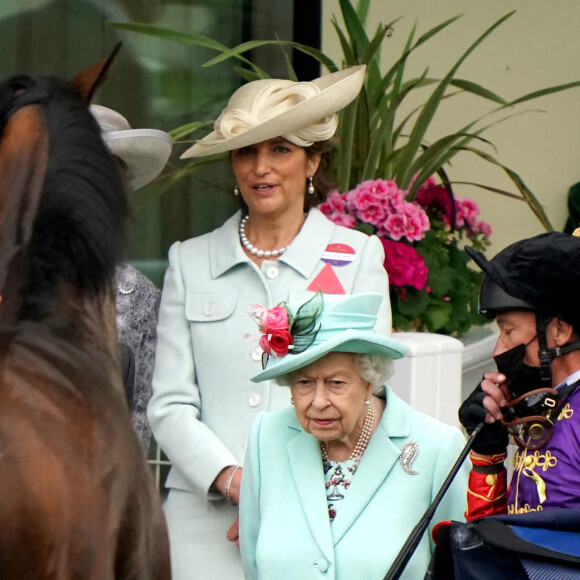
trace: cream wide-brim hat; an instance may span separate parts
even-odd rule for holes
[[[214,126],[215,130],[189,148],[181,155],[181,159],[206,156],[228,151],[282,136],[294,142],[290,134],[305,128],[333,115],[351,103],[358,95],[364,82],[366,65],[358,65],[329,74],[305,83],[294,83],[277,79],[263,79],[249,82],[238,89],[231,97],[226,108]],[[310,85],[310,95],[306,95],[301,91],[297,91],[295,97],[276,104],[275,110],[255,103],[256,96],[283,82],[285,90],[293,85]],[[244,121],[235,127],[236,133],[226,136],[219,129],[219,123],[223,115],[229,112],[234,112]],[[331,134],[324,138],[330,138]]]
[[[161,173],[169,158],[172,148],[172,140],[170,135],[164,131],[153,129],[132,129],[126,118],[114,110],[98,105],[90,105],[90,111],[101,127],[103,140],[113,155],[117,156],[127,165],[129,177],[129,185],[133,192],[151,182]]]

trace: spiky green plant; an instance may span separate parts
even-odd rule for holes
[[[490,192],[518,199],[526,203],[546,229],[553,229],[540,203],[517,173],[499,160],[492,143],[482,135],[491,127],[526,111],[519,107],[540,97],[580,86],[580,81],[540,89],[510,101],[475,82],[458,76],[461,66],[471,54],[515,13],[509,12],[484,30],[460,56],[442,79],[429,77],[427,68],[418,76],[409,75],[407,66],[417,50],[436,36],[448,30],[460,17],[450,18],[419,35],[416,25],[411,28],[401,54],[391,63],[381,63],[381,49],[397,21],[379,23],[373,35],[367,33],[366,20],[371,0],[359,0],[356,8],[350,0],[339,0],[343,26],[333,16],[332,23],[343,51],[338,62],[316,48],[289,41],[253,40],[231,48],[210,39],[143,24],[111,23],[114,27],[214,50],[218,54],[202,66],[209,67],[231,60],[235,71],[246,81],[270,77],[267,72],[253,63],[247,54],[268,45],[276,45],[285,53],[288,79],[297,80],[289,58],[292,50],[304,52],[319,62],[329,72],[360,64],[367,66],[363,90],[355,101],[340,113],[339,129],[333,146],[332,161],[340,192],[347,192],[366,180],[378,179],[393,180],[406,194],[406,200],[411,201],[428,178],[437,174],[454,205],[453,184],[445,171],[457,154],[473,155],[504,172],[513,187],[511,191],[479,183],[469,183]],[[477,313],[477,296],[482,274],[469,267],[469,260],[461,245],[463,232],[450,228],[435,216],[430,216],[431,228],[422,240],[412,244],[425,261],[429,274],[426,289],[390,287],[394,326],[403,330],[413,328],[458,335],[485,321]],[[473,119],[464,126],[431,142],[427,141],[427,132],[439,112],[442,102],[463,93],[475,95]],[[158,191],[165,192],[179,180],[222,156],[192,160],[168,172]],[[173,135],[182,138],[198,132],[210,123],[195,123],[174,129]],[[471,238],[470,243],[485,249],[484,239]],[[418,96],[423,104],[411,108]],[[359,222],[356,227],[364,231],[367,225]]]
[[[460,66],[494,31],[513,15],[515,11],[506,14],[484,31],[458,59],[443,79],[429,78],[426,69],[420,76],[408,78],[406,74],[408,61],[418,49],[458,20],[459,16],[448,19],[417,36],[416,25],[412,27],[402,53],[394,62],[384,66],[381,62],[381,48],[396,22],[380,23],[372,37],[367,32],[365,24],[371,0],[360,0],[356,8],[350,0],[339,0],[344,28],[334,16],[332,24],[340,42],[342,52],[340,64],[316,48],[289,41],[248,41],[230,49],[210,38],[139,23],[109,23],[113,27],[215,50],[219,54],[202,66],[209,67],[230,59],[238,61],[234,68],[245,81],[269,77],[268,73],[244,55],[267,45],[276,45],[284,50],[295,49],[310,55],[330,72],[358,64],[367,64],[367,72],[363,91],[357,100],[342,111],[333,159],[340,191],[346,191],[361,181],[378,177],[395,180],[402,189],[409,189],[409,200],[413,198],[420,185],[431,175],[438,174],[452,196],[451,185],[445,171],[447,165],[459,153],[470,153],[501,169],[515,186],[513,192],[478,183],[471,184],[487,190],[524,200],[546,229],[553,229],[541,204],[516,172],[503,164],[494,154],[492,144],[481,136],[486,130],[514,114],[517,106],[543,96],[579,86],[579,81],[549,87],[526,94],[509,102],[490,90],[473,81],[457,77]],[[462,92],[467,92],[495,105],[491,111],[477,112],[470,123],[430,143],[426,143],[426,134],[444,99],[451,98]],[[433,90],[422,106],[403,116],[402,111],[412,95],[431,86]],[[183,176],[189,175],[208,162],[203,160],[192,160],[176,173],[167,176],[170,186]],[[201,125],[175,129],[182,137]],[[297,79],[289,57],[287,58],[288,78]],[[497,120],[501,111],[509,111],[511,115]],[[486,118],[496,119],[484,125]]]

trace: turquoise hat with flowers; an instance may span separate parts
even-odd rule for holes
[[[327,295],[318,292],[307,302],[299,304],[282,304],[270,309],[257,305],[250,313],[258,324],[261,334],[260,345],[264,351],[262,362],[263,370],[252,378],[253,383],[275,378],[304,367],[332,352],[376,354],[395,359],[403,357],[407,350],[406,346],[395,339],[377,334],[374,329],[379,308],[383,299],[381,293],[364,293],[347,296]]]

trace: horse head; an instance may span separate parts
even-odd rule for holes
[[[120,258],[129,204],[119,169],[102,140],[100,128],[88,109],[88,102],[109,62],[105,61],[80,74],[73,83],[54,78],[17,75],[0,84],[0,352],[0,494],[0,576],[7,579],[30,580],[57,578],[167,580],[170,576],[167,534],[160,499],[151,473],[131,425],[120,374],[113,288],[115,266]]]
[[[92,304],[108,302],[115,265],[121,257],[128,206],[127,196],[118,166],[102,142],[100,130],[88,109],[88,103],[110,64],[112,57],[79,74],[72,83],[49,77],[14,76],[0,85],[0,294],[2,298],[1,321],[42,320],[57,313],[57,320],[65,325],[67,311],[76,317],[74,305],[84,311]]]

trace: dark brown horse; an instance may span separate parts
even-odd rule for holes
[[[101,70],[92,67],[73,84],[51,78],[13,77],[0,85],[0,346],[0,578],[24,580],[59,579],[170,579],[167,534],[160,501],[149,469],[131,428],[121,377],[112,281],[122,242],[128,202],[116,164],[101,141],[100,131],[86,106]]]

